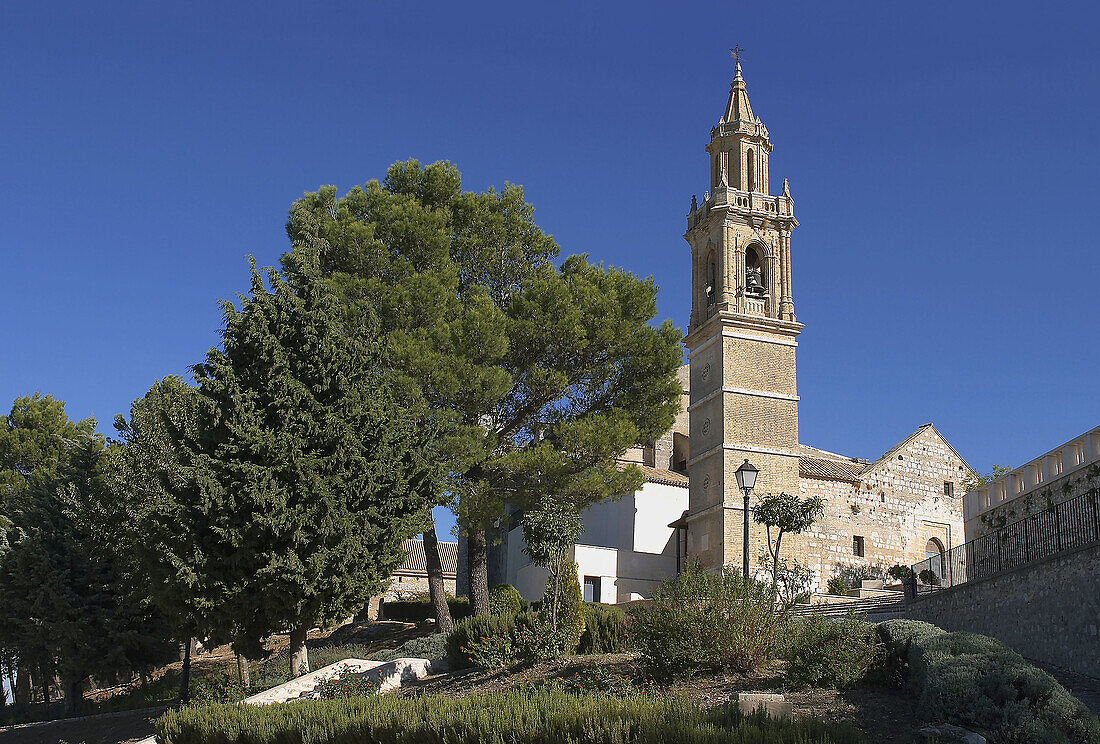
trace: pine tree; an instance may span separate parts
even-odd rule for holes
[[[131,591],[134,584],[118,551],[115,524],[108,517],[112,499],[107,483],[112,462],[102,437],[91,433],[95,422],[67,423],[60,405],[51,400],[22,399],[24,405],[52,415],[24,417],[20,426],[38,430],[21,432],[20,441],[51,442],[57,433],[67,433],[63,446],[38,448],[51,453],[35,467],[15,471],[24,477],[20,489],[11,491],[4,504],[7,515],[6,549],[0,559],[0,635],[13,650],[22,667],[34,666],[42,686],[56,675],[62,680],[67,712],[76,711],[82,696],[82,684],[89,675],[111,675],[153,662],[166,650],[155,619],[141,597]],[[24,464],[34,460],[23,448]],[[9,471],[8,484],[20,483]]]
[[[362,318],[378,316],[388,356],[398,374],[400,395],[427,402],[441,435],[433,497],[448,498],[468,539],[471,600],[475,614],[488,613],[485,529],[505,516],[507,503],[527,509],[551,494],[570,500],[579,507],[639,488],[642,475],[634,468],[619,469],[614,459],[630,446],[655,438],[671,425],[682,393],[674,375],[681,362],[680,332],[668,321],[654,328],[656,286],[625,271],[591,264],[585,256],[573,256],[558,265],[558,245],[533,222],[533,209],[518,186],[507,184],[502,191],[462,192],[459,171],[449,163],[421,164],[411,161],[391,165],[384,182],[372,181],[339,199],[333,186],[303,197],[292,206],[288,228],[293,247],[283,264],[292,275],[300,262],[318,262],[330,285],[345,303],[345,324],[358,334]]]

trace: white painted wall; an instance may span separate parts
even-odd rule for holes
[[[578,574],[583,585],[584,576],[598,576],[601,580],[601,602],[618,603],[651,596],[662,580],[672,577],[676,571],[676,531],[666,525],[680,518],[687,507],[688,489],[654,483],[646,483],[640,490],[614,501],[595,505],[581,514],[585,530],[570,555],[578,563]],[[531,565],[523,550],[522,528],[516,527],[508,535],[508,579],[527,600],[536,600],[542,597],[547,575],[544,569]]]

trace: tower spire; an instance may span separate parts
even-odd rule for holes
[[[748,98],[744,80],[742,76],[742,70],[741,61],[744,50],[735,45],[731,50],[731,56],[735,61],[735,75],[733,79],[725,113],[719,123],[728,124],[736,124],[741,121],[756,125],[758,121],[754,116]]]

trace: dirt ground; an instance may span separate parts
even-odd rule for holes
[[[917,732],[920,725],[911,699],[904,691],[885,688],[860,688],[844,691],[816,689],[801,691],[784,690],[780,667],[774,667],[751,675],[721,674],[704,674],[677,683],[671,688],[674,693],[686,695],[701,705],[706,706],[729,702],[740,692],[782,692],[793,705],[795,715],[811,715],[831,722],[855,724],[867,734],[870,741],[914,744],[920,741]],[[435,676],[403,688],[394,694],[409,696],[437,694],[460,696],[478,692],[497,692],[541,679],[555,678],[567,679],[587,666],[605,666],[624,674],[639,674],[636,657],[628,654],[577,657],[516,672],[500,671],[462,670]]]
[[[740,691],[782,692],[793,705],[796,715],[813,715],[828,721],[853,723],[865,731],[869,740],[916,744],[918,724],[911,700],[904,692],[880,688],[862,688],[846,691],[823,690],[783,691],[781,668],[773,667],[751,675],[719,674],[700,675],[674,685],[671,691],[688,696],[703,706],[728,702]],[[460,696],[476,692],[496,692],[546,678],[567,679],[587,667],[602,666],[623,674],[642,675],[635,656],[628,654],[576,657],[514,672],[501,671],[464,670],[438,675],[401,689],[397,694],[409,696],[432,694]],[[165,707],[133,711],[0,729],[0,744],[126,744],[153,734],[153,722]],[[429,627],[396,623],[348,624],[330,632],[311,632],[308,641],[311,648],[329,645],[363,644],[373,648],[392,648],[409,639],[430,631]],[[222,647],[193,657],[194,668],[224,668],[235,663],[230,648]],[[288,637],[280,636],[269,639],[269,650],[275,654],[287,646]],[[122,687],[94,693],[96,699],[126,690]],[[178,662],[158,671],[158,676],[180,666]]]

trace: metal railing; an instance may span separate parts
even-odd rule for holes
[[[993,530],[937,556],[932,556],[912,566],[913,574],[909,581],[908,593],[926,593],[989,577],[1064,552],[1078,549],[1100,541],[1100,489],[1093,489],[1088,492],[1065,502],[1058,503],[1005,526]]]

